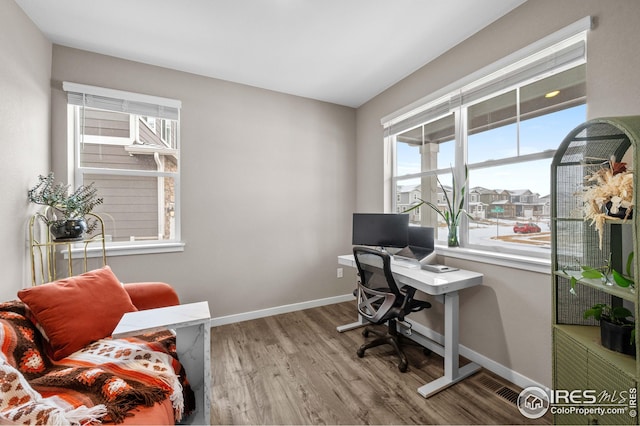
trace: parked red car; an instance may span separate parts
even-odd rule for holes
[[[534,233],[541,232],[541,229],[537,224],[529,222],[530,223],[516,223],[513,228],[513,232],[516,233]]]

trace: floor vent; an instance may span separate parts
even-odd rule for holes
[[[504,386],[504,385],[491,377],[487,375],[481,375],[483,376],[479,377],[478,382],[484,387],[489,390],[493,392],[497,391]]]
[[[516,406],[519,395],[519,393],[510,388],[506,386],[502,383],[487,375],[480,375],[478,378],[478,383],[485,388],[494,393],[503,399]]]
[[[506,400],[516,406],[519,395],[517,392],[507,387],[503,387],[497,391],[496,392],[497,395]]]

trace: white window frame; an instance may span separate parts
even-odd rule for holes
[[[161,119],[161,124],[160,137],[163,143],[169,148],[171,148],[173,144],[173,135],[172,135],[170,122],[167,120]]]
[[[398,181],[450,172],[449,168],[425,171],[397,177],[396,162],[396,136],[406,131],[443,118],[453,114],[455,125],[455,155],[454,176],[457,182],[464,182],[464,166],[466,162],[467,108],[474,104],[533,82],[574,67],[586,62],[586,48],[587,32],[592,26],[591,17],[586,17],[456,82],[381,119],[385,134],[384,140],[385,151],[390,154],[385,164],[385,174],[391,202],[390,211],[396,211],[396,194]],[[487,247],[479,246],[468,246],[468,222],[464,219],[460,226],[460,237],[461,247],[453,249],[437,244],[437,251],[443,255],[546,273],[550,273],[550,258],[540,257],[526,253],[516,255],[494,251]],[[581,43],[584,47],[584,54],[580,59],[571,58],[565,65],[555,67],[551,73],[543,73],[513,81],[508,80],[522,70],[535,67],[536,63],[565,49]],[[545,151],[516,157],[518,162],[552,158],[556,150]],[[514,162],[514,158],[506,158],[478,163],[468,166],[470,170],[486,167],[498,166]],[[482,94],[485,88],[498,87],[503,81],[507,82],[501,88],[486,92],[486,95],[473,97],[474,94]],[[464,101],[465,94],[472,94],[472,100]]]
[[[174,179],[175,189],[175,198],[172,204],[175,227],[175,238],[170,240],[117,242],[106,241],[107,256],[114,256],[148,254],[156,253],[183,252],[185,244],[181,240],[180,201],[180,176],[181,172],[180,155],[176,155],[177,167],[177,172],[134,170],[125,170],[89,167],[80,166],[80,146],[83,142],[79,133],[79,120],[77,104],[68,103],[67,108],[67,119],[69,182],[83,182],[83,174],[99,174],[115,176],[141,176],[162,178],[167,177]],[[181,102],[177,100],[111,89],[85,85],[68,82],[63,82],[63,90],[77,97],[78,93],[117,99],[133,103],[138,102],[142,105],[150,105],[156,107],[161,111],[166,108],[178,111],[176,139],[176,150],[179,154],[180,144],[180,124],[179,111],[181,107]],[[87,250],[87,257],[95,257],[102,256],[101,248],[89,246]],[[145,114],[127,111],[131,116],[132,125],[131,129],[135,129],[136,116]],[[73,254],[85,251],[84,245],[71,248]],[[84,143],[104,143],[96,140],[88,140],[85,134]],[[133,138],[136,134],[132,130]],[[110,144],[108,139],[105,143]]]

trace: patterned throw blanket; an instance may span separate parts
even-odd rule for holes
[[[165,331],[123,339],[102,339],[59,361],[53,361],[46,355],[49,350],[48,343],[27,316],[25,305],[18,301],[0,303],[0,424],[12,423],[27,424],[85,424],[95,422],[122,422],[130,410],[138,406],[151,406],[169,397],[173,405],[176,422],[194,409],[194,398],[183,369],[175,355],[175,338],[171,332]]]

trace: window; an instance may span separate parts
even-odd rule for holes
[[[392,145],[393,158],[392,185],[395,203],[393,211],[402,212],[425,200],[444,208],[446,202],[445,191],[450,197],[454,175],[456,182],[463,182],[468,169],[468,182],[465,207],[470,216],[460,227],[460,245],[471,248],[522,254],[539,257],[548,257],[550,252],[549,202],[550,198],[550,165],[554,153],[566,134],[586,119],[586,31],[590,21],[586,18],[563,31],[573,33],[560,38],[557,34],[540,43],[547,46],[527,49],[509,63],[496,64],[483,76],[453,85],[442,95],[394,118],[383,120],[388,143]],[[445,245],[447,237],[447,226],[431,208],[423,207],[409,211],[411,223],[437,227],[437,240]],[[540,232],[524,234],[513,230],[516,222],[533,222],[539,226]]]
[[[143,242],[147,244],[164,244],[180,240],[179,206],[180,192],[179,101],[64,82],[63,87],[68,94],[68,108],[70,145],[73,149],[73,167],[76,184],[94,183],[105,202],[94,210],[104,219],[106,237],[112,246]]]

